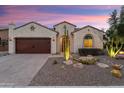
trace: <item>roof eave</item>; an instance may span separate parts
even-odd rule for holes
[[[105,33],[105,32],[99,29],[89,25],[88,25],[86,26],[85,26],[79,29],[72,32],[71,33],[72,35],[77,32],[87,27],[90,27],[95,29],[101,32]]]
[[[45,28],[52,31],[57,33],[58,34],[60,33],[58,32],[53,30],[43,25],[42,25],[39,23],[32,21],[33,22],[29,22],[25,24],[15,28],[15,30],[27,25],[31,23],[33,23]]]
[[[71,25],[75,27],[77,27],[77,26],[73,24],[66,21],[63,21],[53,26],[54,27],[55,27],[63,23],[66,23]]]

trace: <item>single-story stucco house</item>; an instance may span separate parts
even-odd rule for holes
[[[71,53],[77,53],[79,48],[94,48],[103,49],[103,39],[104,31],[98,29],[94,27],[88,25],[81,28],[76,28],[76,25],[70,23],[65,21],[62,22],[57,24],[52,27],[54,28],[49,28],[45,26],[35,22],[30,22],[21,26],[17,27],[16,28],[15,24],[9,24],[8,39],[8,51],[10,54],[17,53],[50,53],[52,54],[61,53],[63,52],[63,48],[64,44],[63,41],[64,29],[65,31],[64,26],[65,26],[69,33],[70,45],[71,48],[70,49]]]

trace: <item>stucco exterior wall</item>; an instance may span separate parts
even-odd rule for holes
[[[9,53],[15,53],[15,38],[17,37],[21,37],[19,38],[23,37],[27,37],[25,38],[30,37],[34,38],[37,37],[42,38],[43,37],[47,37],[51,38],[51,52],[52,54],[56,53],[56,37],[57,33],[50,30],[46,28],[41,26],[34,23],[30,23],[30,24],[24,26],[16,29],[13,28],[16,28],[12,25],[10,25],[9,32],[9,40],[10,38],[9,43]],[[34,26],[35,27],[34,31],[31,30],[31,26]]]
[[[67,23],[64,23],[60,24],[54,27],[55,29],[55,31],[59,32],[59,35],[57,39],[58,43],[57,41],[57,52],[60,53],[61,51],[61,46],[62,48],[61,42],[61,38],[64,34],[65,28],[64,30],[64,26],[66,26],[66,30],[68,30],[68,32],[70,40],[70,48],[71,50],[69,51],[73,52],[73,38],[71,34],[71,31],[72,33],[75,29],[75,26],[71,25]]]
[[[98,48],[103,49],[103,32],[97,31],[96,29],[89,27],[82,29],[81,30],[76,32],[72,35],[74,35],[74,53],[78,53],[78,49],[80,48],[84,48],[83,42],[84,38],[87,34],[91,34],[93,38],[93,48]]]

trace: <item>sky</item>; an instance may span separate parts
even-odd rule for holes
[[[38,5],[16,5],[18,6],[12,5],[0,5],[0,27],[8,27],[8,24],[11,23],[15,23],[17,27],[18,26],[19,26],[32,21],[35,21],[41,24],[51,28],[53,27],[53,25],[57,24],[63,21],[66,21],[71,23],[75,25],[79,28],[84,26],[89,25],[96,27],[100,29],[107,29],[109,26],[107,22],[109,17],[110,17],[110,13],[115,9],[119,10],[121,6],[119,5]]]

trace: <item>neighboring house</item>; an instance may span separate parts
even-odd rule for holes
[[[8,29],[4,28],[0,28],[0,51],[8,51]]]
[[[40,24],[35,22],[31,22],[16,28],[14,24],[10,24],[9,27],[9,53],[50,53],[52,54],[61,53],[63,52],[63,48],[64,44],[63,41],[64,29],[65,31],[64,26],[65,26],[69,33],[70,45],[71,53],[77,53],[79,48],[96,48],[103,49],[103,38],[104,32],[94,27],[90,26],[89,25],[82,28],[76,28],[76,25],[72,24],[68,22],[64,21],[65,22],[62,22],[53,26],[55,28],[51,29],[49,28]]]

